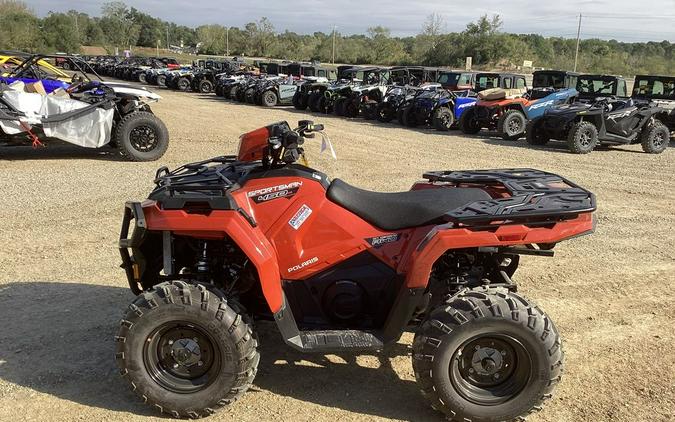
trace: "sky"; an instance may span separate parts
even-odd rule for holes
[[[193,27],[205,24],[218,24],[243,27],[247,23],[266,15],[274,25],[276,31],[290,30],[298,33],[331,32],[335,24],[338,32],[345,34],[364,34],[368,27],[379,25],[389,28],[394,36],[405,36],[419,33],[427,16],[435,12],[443,17],[446,32],[459,32],[470,22],[485,14],[499,14],[504,22],[503,31],[517,33],[536,33],[546,36],[576,37],[579,14],[582,14],[581,37],[586,38],[616,39],[624,42],[667,41],[675,42],[675,0],[566,0],[557,2],[537,0],[470,0],[466,1],[438,0],[323,0],[263,0],[227,1],[205,0],[195,2],[180,0],[127,0],[126,4],[158,18]],[[107,0],[23,0],[40,16],[44,16],[50,11],[65,11],[74,9],[96,16],[100,15],[101,5]]]

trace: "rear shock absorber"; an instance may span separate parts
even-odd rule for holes
[[[199,274],[207,274],[210,270],[208,261],[207,252],[207,241],[200,241],[200,247],[201,251],[200,254],[200,258],[196,264],[196,272]]]

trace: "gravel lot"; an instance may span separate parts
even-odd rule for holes
[[[599,208],[596,234],[560,244],[555,258],[524,257],[517,277],[522,293],[542,306],[554,319],[562,333],[566,355],[566,373],[556,395],[532,421],[672,421],[675,409],[675,148],[655,156],[642,153],[639,145],[600,150],[585,156],[568,154],[562,146],[533,150],[524,141],[510,142],[488,137],[469,137],[426,130],[414,130],[364,121],[314,116],[315,121],[325,123],[339,159],[319,154],[319,142],[307,146],[310,163],[327,173],[368,189],[390,191],[406,189],[426,170],[510,167],[533,167],[561,173],[597,193]],[[168,126],[172,140],[169,151],[159,162],[138,164],[118,161],[112,155],[63,147],[44,150],[14,149],[0,151],[0,178],[3,182],[0,212],[0,396],[0,420],[153,420],[157,415],[137,400],[115,371],[112,339],[122,312],[134,297],[127,287],[116,246],[124,201],[145,199],[157,166],[169,166],[235,152],[239,134],[277,120],[294,121],[312,116],[287,108],[268,109],[226,102],[212,95],[187,94],[161,90],[164,99],[153,108]],[[381,355],[305,356],[286,348],[272,326],[262,325],[261,367],[253,389],[239,402],[209,420],[266,421],[391,420],[442,421],[427,405],[415,385],[410,360],[410,335]]]

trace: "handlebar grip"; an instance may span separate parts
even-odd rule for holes
[[[324,125],[322,124],[313,124],[315,125],[311,125],[309,129],[312,131],[320,131],[324,130]]]

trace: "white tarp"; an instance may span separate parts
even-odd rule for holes
[[[89,112],[76,118],[57,123],[46,124],[42,126],[46,136],[56,138],[77,145],[90,148],[97,148],[109,143],[113,124],[114,109],[105,110],[101,108],[95,108]],[[88,103],[67,98],[10,90],[3,92],[3,98],[16,109],[25,113],[26,117],[20,120],[29,125],[41,124],[41,118],[52,116],[80,109],[88,106]],[[0,127],[7,134],[16,134],[25,130],[18,122],[6,121],[0,121]]]

